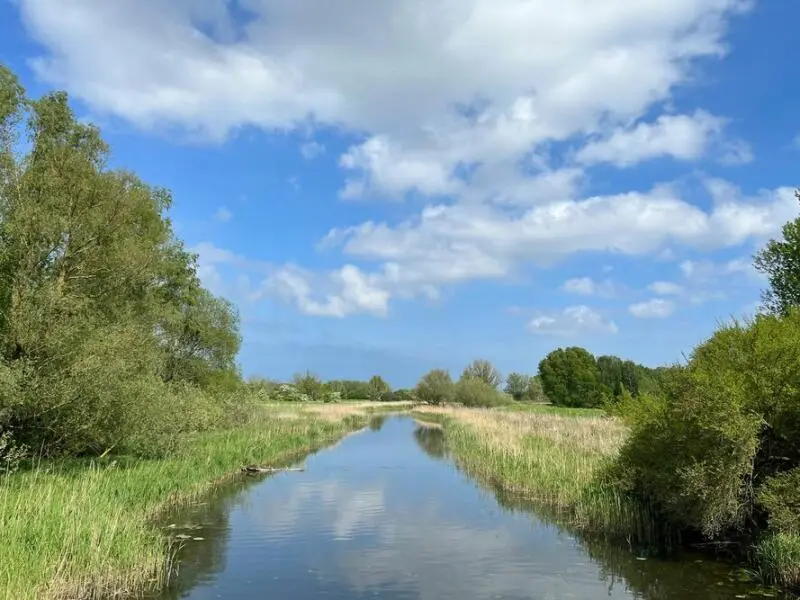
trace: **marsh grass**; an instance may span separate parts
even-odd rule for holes
[[[43,463],[0,480],[0,599],[17,600],[40,598],[106,598],[162,587],[169,572],[171,545],[155,524],[160,514],[183,503],[193,502],[212,487],[237,476],[238,467],[252,463],[287,464],[337,440],[349,432],[367,424],[367,407],[294,407],[265,406],[260,417],[244,428],[194,435],[171,457],[159,460],[135,460],[122,457],[94,462],[71,461]]]
[[[414,413],[420,420],[444,423],[447,436],[447,445],[460,467],[471,475],[505,493],[514,495],[545,508],[559,519],[587,534],[624,540],[631,544],[645,545],[664,540],[667,535],[651,516],[650,511],[617,493],[613,486],[603,482],[603,470],[617,454],[628,433],[627,429],[620,421],[603,416],[596,411],[539,406],[518,410],[495,410],[446,407],[418,407]]]
[[[767,536],[754,547],[752,561],[757,567],[760,578],[767,583],[781,586],[789,589],[800,590],[800,536],[786,533],[778,533]]]

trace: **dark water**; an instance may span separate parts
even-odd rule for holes
[[[220,491],[207,502],[171,519],[176,526],[169,531],[199,539],[187,540],[179,556],[179,573],[161,599],[357,599],[363,598],[444,600],[449,599],[587,599],[708,600],[764,597],[771,592],[737,581],[733,567],[712,561],[641,559],[627,549],[584,541],[531,513],[504,509],[492,494],[468,479],[446,459],[440,430],[421,429],[410,418],[389,418],[306,460],[306,471],[281,473],[262,480],[243,477],[241,482]]]

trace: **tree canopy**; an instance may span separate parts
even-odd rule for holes
[[[487,360],[483,359],[477,359],[465,368],[462,374],[461,378],[466,379],[470,378],[479,379],[491,387],[496,388],[502,383],[502,377],[498,370]]]
[[[194,386],[199,392],[240,380],[235,360],[240,344],[238,315],[230,303],[203,289],[197,276],[196,259],[176,237],[167,214],[173,201],[168,190],[148,185],[129,171],[108,169],[110,151],[97,128],[77,121],[64,92],[50,93],[37,100],[28,99],[12,72],[0,65],[0,381],[0,429],[11,431],[16,439],[44,452],[92,453],[119,446],[151,448],[155,445],[144,441],[165,427],[164,411],[173,409],[187,398],[184,386]]]
[[[539,364],[539,373],[544,393],[553,404],[574,407],[592,407],[599,406],[603,403],[607,389],[601,379],[601,373],[593,355],[585,349],[578,347],[556,349],[546,356]]]
[[[782,239],[771,239],[764,248],[754,256],[754,267],[768,278],[769,287],[763,292],[762,297],[764,307],[769,313],[786,316],[792,307],[800,306],[800,217],[786,223],[782,229]],[[800,202],[800,191],[796,191],[796,197]]]

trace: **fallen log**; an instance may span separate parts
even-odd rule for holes
[[[269,473],[293,471],[305,471],[305,467],[275,467],[267,466],[249,465],[241,468],[242,472],[250,474]]]

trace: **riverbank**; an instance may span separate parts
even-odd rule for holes
[[[101,461],[58,461],[6,477],[0,486],[0,566],[0,598],[11,600],[97,598],[162,587],[168,572],[171,550],[154,522],[160,513],[183,503],[195,500],[215,485],[241,475],[236,473],[243,464],[286,464],[333,443],[354,430],[366,426],[374,405],[360,403],[332,405],[269,405],[259,408],[262,412],[245,428],[197,434],[186,441],[175,455],[161,460],[136,460],[117,457]]]
[[[499,490],[530,501],[552,512],[555,518],[566,522],[585,533],[624,540],[632,544],[647,544],[667,533],[655,523],[646,510],[622,497],[611,486],[598,483],[600,472],[618,452],[627,435],[627,429],[620,421],[603,416],[601,411],[524,406],[517,410],[471,409],[452,407],[417,407],[414,412],[418,419],[443,423],[447,433],[447,444],[459,466],[472,476]]]
[[[680,535],[652,515],[648,509],[631,501],[618,493],[611,483],[604,483],[603,470],[617,454],[628,434],[628,430],[619,420],[602,415],[599,411],[543,407],[522,407],[518,410],[471,409],[452,407],[416,407],[413,414],[419,421],[435,423],[445,428],[448,448],[459,467],[470,475],[517,501],[530,502],[556,520],[585,535],[620,541],[644,551],[671,543],[680,544]],[[788,589],[797,589],[800,572],[800,545],[796,536],[770,536],[753,549],[748,558],[762,581]]]

